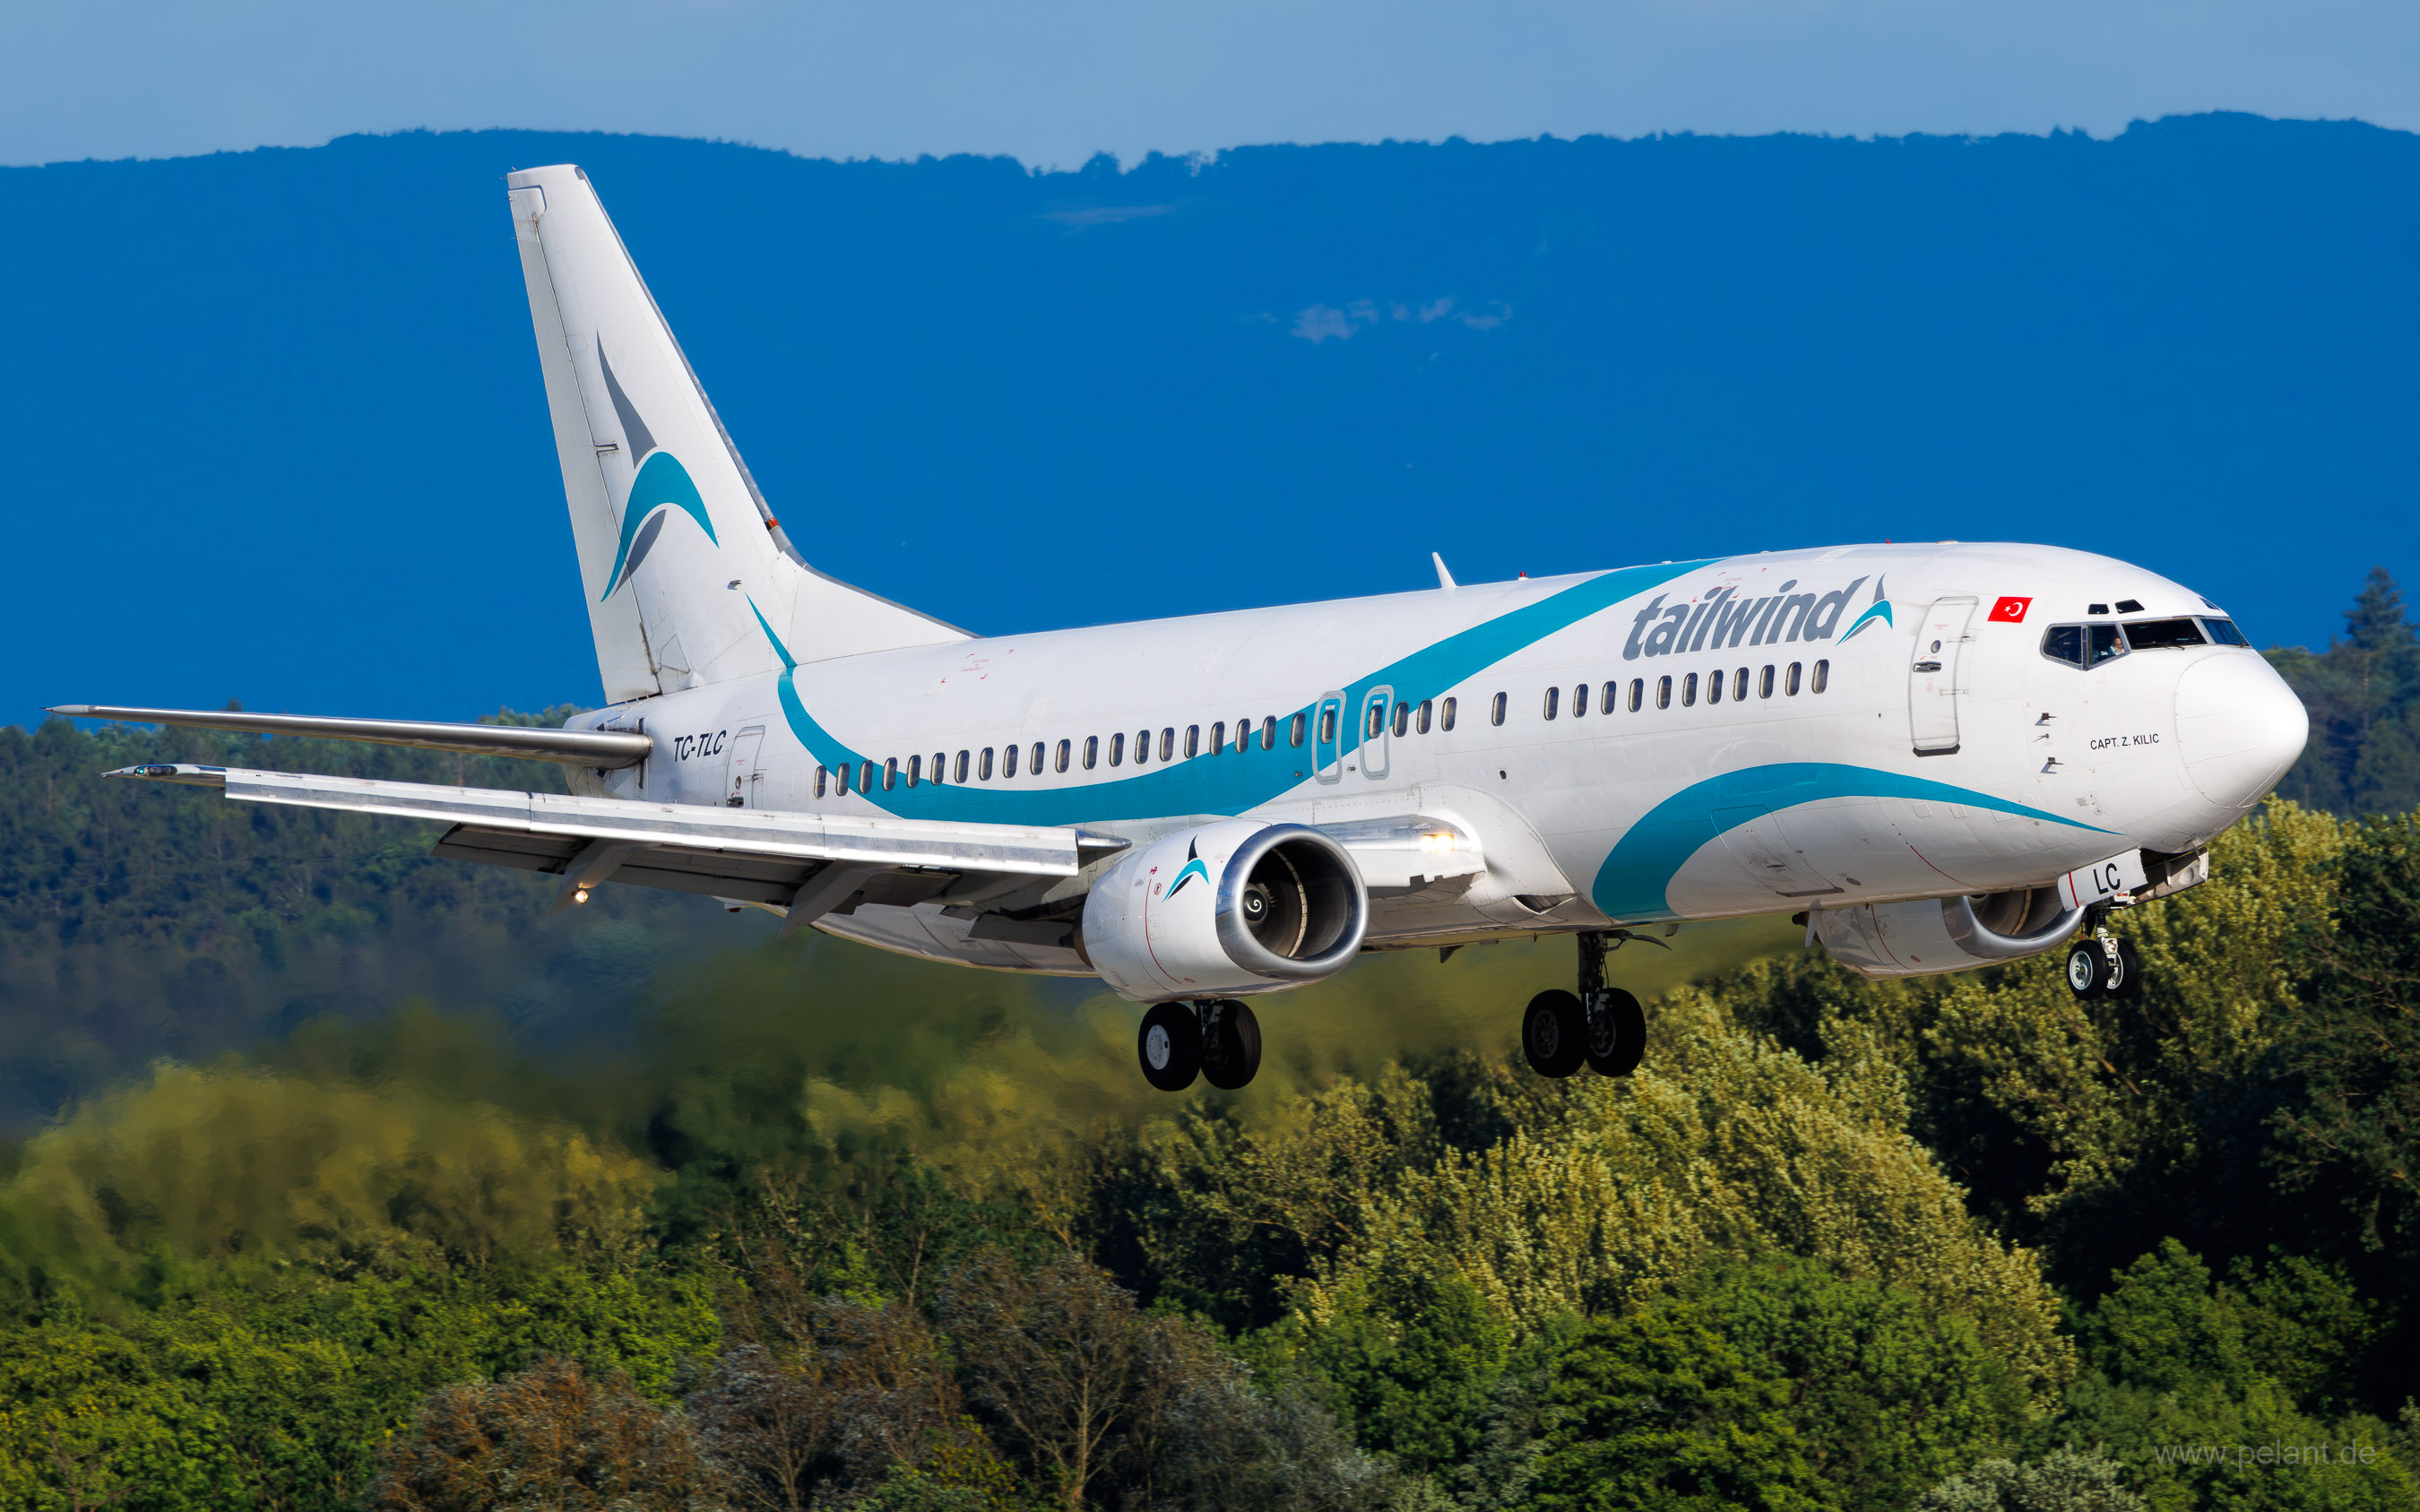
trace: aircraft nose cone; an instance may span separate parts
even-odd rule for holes
[[[2176,690],[2176,708],[2180,750],[2189,779],[2208,800],[2227,808],[2247,809],[2273,787],[2303,751],[2308,733],[2308,715],[2297,696],[2261,656],[2238,653],[2206,656],[2185,670]]]

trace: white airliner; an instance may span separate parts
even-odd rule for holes
[[[2263,797],[2304,748],[2305,711],[2216,605],[2141,567],[2065,548],[1958,542],[1832,547],[1487,584],[1455,584],[1373,598],[985,639],[835,580],[807,566],[761,496],[581,169],[567,164],[512,174],[509,198],[608,706],[552,730],[80,706],[70,716],[385,741],[561,762],[571,796],[196,766],[140,766],[123,774],[222,787],[227,797],[448,821],[437,855],[561,875],[558,908],[609,881],[697,892],[886,949],[968,965],[1097,978],[1145,1011],[1138,1054],[1153,1085],[1242,1087],[1259,1063],[1259,1026],[1242,998],[1330,977],[1361,953],[1568,932],[1579,937],[1579,991],[1542,991],[1524,1012],[1524,1048],[1544,1074],[1633,1070],[1646,1033],[1637,999],[1604,981],[1604,956],[1644,926],[1789,911],[1847,967],[1875,979],[1984,966],[2070,946],[2070,982],[2085,995],[2132,988],[2137,964],[2105,917],[2204,880],[2209,841]]]

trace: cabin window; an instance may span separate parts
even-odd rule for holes
[[[1174,731],[1172,727],[1166,727],[1160,732],[1158,753],[1159,760],[1164,763],[1174,759]]]
[[[963,749],[957,753],[954,777],[954,781],[959,784],[964,784],[969,780],[970,755],[969,750]]]
[[[1607,681],[1603,685],[1598,697],[1598,706],[1601,713],[1611,714],[1619,711],[1621,684],[1617,681]]]
[[[1761,671],[1759,688],[1759,696],[1763,699],[1769,699],[1774,696],[1776,682],[1776,668],[1771,664],[1766,664]]]
[[[1212,725],[1208,749],[1215,754],[1223,754],[1226,748],[1225,742],[1226,725],[1222,720]]]
[[[1297,713],[1292,716],[1289,726],[1289,746],[1294,748],[1302,748],[1305,739],[1307,720],[1305,713]]]
[[[1734,702],[1743,701],[1747,697],[1748,670],[1743,667],[1734,670],[1732,683],[1732,697]]]
[[[1364,739],[1376,739],[1384,730],[1387,715],[1387,704],[1382,702],[1373,702],[1368,707],[1366,713]]]
[[[1004,748],[1001,774],[1004,779],[1014,779],[1019,771],[1020,748],[1013,745]]]
[[[829,772],[827,768],[819,764],[815,769],[814,794],[816,798],[824,798],[827,795]]]
[[[1815,694],[1822,694],[1826,690],[1828,680],[1829,663],[1827,659],[1818,661],[1814,664],[1810,683],[1810,691]]]
[[[861,794],[870,794],[874,788],[876,766],[870,759],[860,763],[857,788]]]
[[[1402,737],[1409,733],[1412,712],[1412,705],[1407,702],[1400,702],[1396,704],[1393,724],[1393,733],[1398,737]]]
[[[1109,738],[1109,762],[1110,766],[1115,767],[1122,764],[1125,752],[1125,737],[1123,733],[1116,733]]]
[[[1585,717],[1589,711],[1590,687],[1583,684],[1574,687],[1572,700],[1572,714],[1575,718]]]
[[[1643,706],[1645,685],[1643,679],[1633,679],[1630,685],[1627,705],[1629,712],[1638,712]]]
[[[1192,759],[1199,754],[1200,743],[1200,725],[1188,725],[1186,731],[1184,742],[1184,755],[1186,759]]]
[[[1029,754],[1029,775],[1036,777],[1043,774],[1046,746],[1044,742],[1036,741],[1032,744]]]
[[[1252,744],[1254,725],[1252,720],[1248,717],[1237,720],[1235,727],[1235,751],[1239,754],[1249,752]]]
[[[1545,690],[1543,707],[1544,718],[1550,721],[1557,717],[1560,692],[1559,687],[1551,687]]]
[[[1416,727],[1419,733],[1425,734],[1431,732],[1433,719],[1433,700],[1422,700],[1419,705],[1416,716]]]
[[[2120,638],[2118,626],[2106,624],[2095,624],[2087,626],[2086,666],[2096,665],[2124,654],[2126,648]]]
[[[1087,771],[1096,768],[1099,750],[1099,739],[1095,736],[1087,736],[1083,748],[1082,765]]]
[[[1439,729],[1441,733],[1450,733],[1455,728],[1458,701],[1454,698],[1447,698],[1441,702]]]
[[[1684,707],[1693,706],[1697,701],[1699,679],[1699,673],[1691,672],[1683,677],[1681,703]]]
[[[1277,734],[1277,723],[1276,717],[1266,717],[1262,723],[1261,748],[1264,750],[1275,749]]]
[[[1670,708],[1672,696],[1672,679],[1668,674],[1658,678],[1656,689],[1656,706],[1659,710]]]
[[[1145,764],[1151,760],[1152,733],[1146,729],[1136,733],[1134,739],[1133,759],[1138,765]]]
[[[1322,747],[1332,745],[1336,738],[1336,710],[1331,707],[1321,709],[1318,741]]]
[[[1060,773],[1065,773],[1070,767],[1072,742],[1067,739],[1063,739],[1057,743],[1055,770]]]
[[[1793,697],[1798,695],[1801,687],[1802,664],[1793,661],[1787,668],[1784,689],[1785,696]]]
[[[935,752],[930,769],[930,780],[937,785],[945,782],[946,752]]]
[[[987,781],[992,779],[994,766],[994,748],[985,748],[980,752],[978,777],[979,780]]]
[[[882,787],[886,792],[894,790],[898,782],[899,769],[896,759],[886,759],[883,764],[882,779]]]
[[[2227,619],[2205,617],[2202,622],[2212,641],[2221,645],[2242,647],[2248,645],[2248,641],[2232,621]]]
[[[1726,675],[1720,669],[1709,676],[1708,702],[1711,704],[1721,702],[1725,696],[1725,688]]]
[[[907,785],[911,788],[917,786],[921,777],[922,765],[921,756],[912,755],[908,760],[906,775]]]
[[[1508,695],[1499,691],[1494,697],[1491,702],[1491,724],[1501,727],[1505,722],[1508,707]]]

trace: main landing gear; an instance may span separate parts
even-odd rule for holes
[[[1218,1089],[1236,1090],[1252,1081],[1261,1059],[1261,1038],[1255,1015],[1241,999],[1215,999],[1197,1003],[1165,1002],[1155,1005],[1143,1015],[1139,1034],[1139,1057],[1144,1076],[1156,1088],[1175,1093],[1190,1087],[1198,1074]]]
[[[1585,1064],[1603,1074],[1627,1077],[1640,1063],[1646,1045],[1646,1019],[1638,1000],[1627,991],[1605,986],[1604,970],[1607,935],[1597,931],[1578,934],[1578,994],[1554,989],[1536,995],[1524,1012],[1522,1044],[1532,1070],[1550,1078],[1569,1077]]]
[[[2090,936],[2075,941],[2067,956],[2066,970],[2067,981],[2077,997],[2131,996],[2139,991],[2141,977],[2140,960],[2133,943],[2116,936],[2097,921]]]

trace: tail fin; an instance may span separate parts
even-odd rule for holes
[[[838,656],[969,639],[967,632],[813,572],[799,557],[765,502],[581,168],[563,164],[510,174],[509,193],[558,452],[607,699],[615,702]]]

